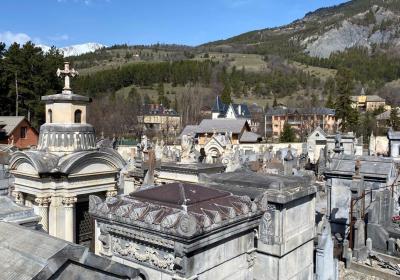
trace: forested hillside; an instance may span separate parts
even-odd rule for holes
[[[160,44],[145,46],[129,46],[125,44],[100,49],[94,52],[67,58],[81,74],[71,82],[75,93],[91,96],[94,100],[88,120],[107,134],[130,134],[135,126],[136,116],[143,104],[156,102],[175,109],[183,116],[183,125],[200,122],[200,109],[211,105],[216,95],[222,95],[225,101],[255,103],[266,109],[279,103],[289,106],[309,107],[314,106],[334,107],[345,120],[344,125],[360,127],[367,130],[357,132],[367,136],[376,127],[357,125],[364,122],[373,124],[376,112],[372,115],[357,115],[345,105],[351,95],[358,94],[364,87],[367,94],[379,94],[385,97],[391,105],[398,106],[400,101],[400,3],[393,0],[356,0],[335,7],[323,8],[308,14],[303,18],[285,26],[249,32],[226,40],[208,43],[197,47]],[[3,58],[0,62],[0,86],[1,114],[15,114],[15,78],[17,74],[21,98],[21,114],[28,115],[28,110],[35,125],[40,125],[43,107],[39,102],[40,96],[60,90],[60,82],[55,75],[55,70],[62,65],[62,56],[54,49],[45,54],[31,43],[22,46],[14,45],[8,48],[0,44],[0,54]],[[99,121],[105,114],[109,118],[107,127]]]
[[[43,122],[44,116],[44,107],[40,100],[40,96],[49,94],[53,94],[60,91],[62,87],[61,82],[55,74],[56,69],[63,66],[63,57],[55,48],[51,49],[48,53],[44,54],[42,50],[29,42],[22,46],[14,44],[7,48],[0,42],[0,80],[0,115],[15,115],[16,111],[16,81],[17,81],[19,96],[19,115],[29,116],[34,126],[38,127]]]

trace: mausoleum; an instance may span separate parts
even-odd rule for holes
[[[70,87],[70,78],[78,74],[76,70],[70,68],[67,61],[63,70],[58,69],[57,75],[65,77],[65,85],[62,93],[41,97],[46,105],[46,123],[40,127],[39,141],[37,149],[15,152],[12,156],[9,166],[10,171],[15,178],[14,188],[13,192],[17,202],[24,205],[33,207],[35,212],[41,216],[41,222],[43,229],[51,235],[73,242],[82,243],[88,242],[92,235],[92,227],[88,212],[88,195],[95,194],[102,197],[116,195],[118,178],[120,170],[124,165],[124,161],[119,154],[110,148],[96,148],[95,133],[94,127],[87,123],[87,105],[91,101],[89,97],[74,94]]]

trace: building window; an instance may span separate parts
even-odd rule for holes
[[[49,123],[52,123],[53,122],[52,117],[52,111],[50,108],[48,111],[48,119]]]
[[[75,111],[74,118],[74,122],[77,123],[81,123],[81,119],[82,111],[78,109],[78,110]]]
[[[27,127],[21,127],[20,132],[20,138],[25,139],[27,136]]]

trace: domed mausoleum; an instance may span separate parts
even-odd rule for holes
[[[41,126],[38,145],[37,149],[15,152],[10,161],[10,169],[15,178],[15,185],[14,194],[17,202],[24,205],[33,207],[36,213],[40,215],[43,229],[51,235],[73,242],[80,243],[88,242],[92,235],[92,227],[88,211],[88,197],[92,194],[103,196],[113,196],[117,194],[117,185],[119,173],[125,162],[117,152],[110,148],[96,148],[95,133],[93,126],[87,123],[87,106],[91,101],[89,97],[74,94],[70,87],[70,78],[78,74],[74,69],[70,69],[69,63],[65,61],[64,70],[58,69],[57,75],[65,78],[65,85],[61,93],[41,97],[46,105],[46,123]]]

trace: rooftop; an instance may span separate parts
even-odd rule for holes
[[[253,200],[266,192],[267,192],[267,197],[269,202],[278,203],[285,203],[303,196],[315,193],[315,188],[311,185],[311,181],[309,177],[275,175],[269,174],[262,174],[249,171],[238,171],[212,175],[203,175],[201,179],[203,183],[210,187],[231,192],[237,195],[244,195],[248,196]]]
[[[0,127],[5,130],[5,131],[8,137],[14,130],[25,118],[24,116],[0,116]]]
[[[386,181],[391,178],[395,177],[395,166],[394,162],[392,158],[388,158],[372,156],[356,156],[352,155],[340,154],[333,157],[326,171],[326,175],[330,177],[339,177],[343,176],[348,177],[352,177],[355,173],[355,165],[357,160],[359,160],[361,165],[359,171],[360,175],[364,177],[364,180],[373,181],[375,180],[380,181]]]
[[[200,235],[211,230],[225,226],[229,223],[261,214],[261,208],[266,206],[252,202],[249,197],[232,195],[231,193],[223,190],[218,190],[200,185],[179,183],[173,183],[143,190],[132,193],[128,196],[119,196],[115,198],[109,198],[103,202],[100,198],[93,196],[90,197],[90,212],[93,216],[106,219],[110,219],[128,224],[134,227],[146,228],[157,232],[184,238],[189,238]]]
[[[297,115],[295,114],[302,115],[330,115],[334,116],[335,114],[335,110],[333,109],[323,107],[303,108],[290,108],[277,107],[273,108],[270,108],[266,113],[267,116],[284,115]]]
[[[101,280],[122,279],[133,279],[139,275],[139,271],[135,269],[92,254],[88,252],[88,248],[59,239],[40,232],[28,229],[24,227],[3,222],[0,222],[0,263],[1,279],[19,279],[23,280],[36,279],[80,279],[81,275],[85,275],[85,279],[97,279]]]

